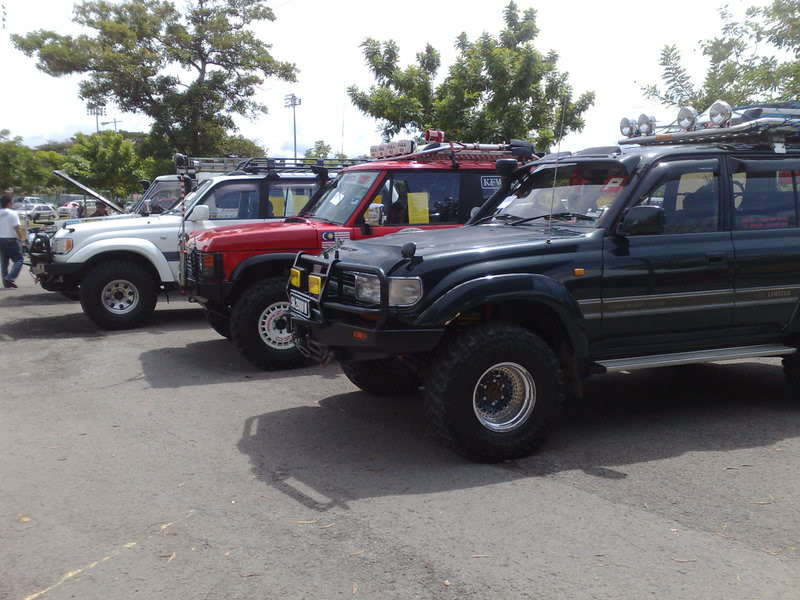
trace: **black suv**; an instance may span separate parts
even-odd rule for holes
[[[424,386],[427,414],[440,435],[459,452],[473,460],[492,461],[527,455],[545,437],[565,397],[580,396],[583,380],[592,374],[738,358],[781,356],[790,384],[800,386],[800,357],[795,355],[800,339],[800,227],[798,223],[800,147],[783,138],[777,120],[762,119],[743,127],[731,127],[731,140],[718,128],[712,142],[702,130],[620,141],[641,145],[605,148],[547,157],[517,170],[498,161],[505,184],[467,227],[447,231],[399,234],[362,242],[348,241],[318,257],[298,254],[289,288],[295,341],[302,352],[319,360],[338,359],[350,380],[363,390],[377,394],[403,393]],[[308,281],[323,281],[319,294],[309,293]]]

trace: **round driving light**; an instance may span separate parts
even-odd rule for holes
[[[655,117],[646,115],[647,114],[641,114],[637,122],[638,128],[642,135],[648,136],[653,134],[655,131]]]
[[[622,135],[629,138],[635,136],[638,130],[637,129],[636,122],[631,119],[627,118],[623,118],[620,122],[620,131]]]
[[[709,110],[709,118],[714,125],[721,125],[730,119],[732,115],[732,106],[725,101],[719,100],[713,104]]]
[[[690,130],[694,128],[698,118],[698,112],[692,106],[687,106],[680,109],[677,119],[677,122],[680,127],[685,130]]]

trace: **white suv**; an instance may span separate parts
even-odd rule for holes
[[[262,222],[276,217],[275,207],[283,204],[283,217],[295,214],[305,205],[321,182],[327,178],[327,169],[298,168],[294,171],[272,168],[266,169],[255,168],[253,172],[239,171],[206,180],[182,202],[162,214],[72,223],[67,221],[50,240],[40,235],[31,248],[31,271],[45,290],[60,292],[72,299],[80,299],[84,311],[91,320],[104,329],[125,329],[141,325],[153,312],[159,293],[178,289],[180,231],[189,234],[218,226]],[[183,223],[182,212],[187,216]]]

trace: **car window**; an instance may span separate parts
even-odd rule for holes
[[[465,222],[470,216],[471,210],[482,205],[500,189],[501,185],[501,177],[490,173],[468,172],[463,172],[461,176],[461,201],[459,209],[458,220],[459,223]]]
[[[638,205],[660,206],[664,212],[664,234],[695,233],[717,231],[719,227],[719,179],[717,170],[700,170],[691,172],[670,172],[646,193],[639,198]]]
[[[224,182],[211,189],[202,202],[209,207],[209,220],[236,220],[257,219],[260,215],[260,181],[247,181]]]
[[[269,182],[269,194],[268,217],[274,217],[293,216],[297,215],[308,202],[319,184],[312,180],[305,182],[296,181],[278,182]]]
[[[798,226],[798,220],[796,200],[796,184],[798,171],[783,171],[775,170],[736,173],[733,178],[732,189],[735,208],[735,228],[739,230],[778,229]]]
[[[458,204],[460,189],[460,173],[436,172],[402,173],[398,172],[393,174],[391,184],[391,193],[381,193],[381,200],[384,205],[385,225],[416,225],[457,223],[459,215]]]

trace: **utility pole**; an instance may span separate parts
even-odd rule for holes
[[[301,104],[301,99],[293,93],[285,96],[285,107],[291,107],[293,112],[293,121],[294,151],[294,158],[297,158],[296,128],[296,107]]]
[[[87,104],[87,115],[94,116],[96,117],[96,131],[99,132],[99,116],[106,116],[106,109],[105,105]]]
[[[110,121],[103,122],[99,123],[104,126],[112,123],[114,124],[114,131],[117,132],[117,123],[121,123],[122,121],[115,118],[114,119]]]

